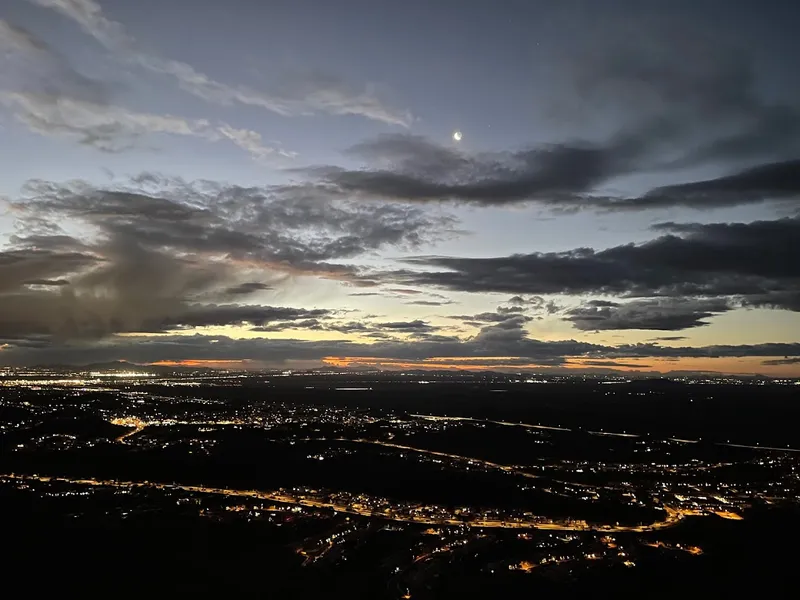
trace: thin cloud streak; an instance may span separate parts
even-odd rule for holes
[[[223,122],[213,124],[207,120],[183,118],[175,115],[145,113],[109,103],[110,90],[108,86],[79,74],[63,56],[30,32],[0,20],[0,50],[6,48],[7,56],[0,55],[0,59],[9,63],[6,78],[0,77],[0,105],[10,110],[18,121],[35,133],[46,136],[63,136],[104,152],[118,152],[130,149],[148,136],[167,135],[188,136],[212,142],[229,141],[248,153],[255,161],[266,162],[281,159],[294,159],[297,155],[278,146],[270,147],[264,144],[261,135],[252,130],[237,128]]]
[[[125,29],[123,25],[104,16],[101,6],[93,0],[28,0],[33,4],[54,10],[71,19],[108,50],[124,59],[154,73],[173,78],[181,89],[208,102],[224,105],[238,104],[259,107],[283,116],[298,116],[322,113],[334,115],[354,115],[396,126],[407,127],[413,122],[413,116],[407,111],[398,110],[387,106],[368,89],[359,91],[334,78],[317,76],[305,79],[300,84],[275,93],[262,92],[243,86],[235,86],[217,81],[186,63],[160,57],[145,51]]]

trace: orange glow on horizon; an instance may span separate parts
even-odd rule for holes
[[[370,367],[386,369],[499,370],[523,371],[528,370],[551,370],[580,372],[587,370],[609,370],[625,373],[667,373],[673,371],[706,372],[732,375],[741,374],[745,375],[758,374],[776,377],[800,377],[800,364],[780,365],[766,365],[762,362],[775,357],[697,358],[680,358],[673,360],[650,357],[642,358],[590,359],[583,357],[566,357],[564,364],[556,365],[516,362],[519,357],[434,357],[419,360],[366,357],[329,356],[321,361],[327,366],[344,368],[351,367]],[[598,362],[618,363],[625,366],[603,365]]]
[[[662,374],[672,372],[716,373],[723,375],[750,375],[757,374],[775,377],[800,378],[800,364],[774,365],[764,365],[764,361],[779,357],[693,358],[666,359],[649,357],[635,358],[605,359],[578,357],[566,357],[564,364],[545,364],[525,361],[518,357],[432,357],[420,360],[355,356],[327,356],[318,361],[305,361],[303,366],[297,365],[293,368],[313,368],[320,365],[334,368],[367,367],[386,370],[404,370],[419,369],[465,371],[547,371],[578,374],[583,371],[604,371],[635,374]],[[158,361],[145,364],[155,366],[209,368],[248,370],[280,367],[251,359],[183,359]]]
[[[522,370],[548,368],[546,365],[535,363],[522,363],[518,364],[511,362],[507,364],[500,362],[488,364],[483,364],[479,361],[493,360],[493,357],[478,358],[472,357],[435,357],[419,361],[406,361],[398,359],[365,357],[336,357],[330,356],[324,358],[322,362],[327,366],[344,368],[359,366],[371,366],[376,368],[393,369],[426,369],[449,370],[490,370],[505,369]],[[497,357],[501,360],[505,358],[513,361],[514,357]],[[455,363],[448,361],[463,360],[463,363]]]
[[[182,360],[165,360],[149,363],[145,363],[151,366],[187,367],[208,367],[212,368],[219,367],[229,367],[240,366],[243,368],[252,361],[244,359],[186,359]]]

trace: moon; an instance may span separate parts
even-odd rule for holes
[[[461,132],[457,130],[453,133],[452,137],[454,141],[459,142],[461,141],[463,136]]]

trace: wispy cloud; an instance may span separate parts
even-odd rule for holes
[[[44,135],[65,135],[77,138],[79,142],[106,151],[118,151],[128,147],[138,138],[146,134],[160,133],[208,138],[214,136],[214,130],[207,121],[192,121],[169,115],[160,115],[133,112],[119,106],[98,104],[56,95],[24,93],[3,93],[0,97],[0,102],[14,110],[17,118],[35,132]]]
[[[18,50],[30,52],[48,52],[47,47],[43,45],[27,31],[21,28],[15,26],[3,20],[0,20],[0,47],[4,48],[4,52],[10,52],[14,50]]]
[[[29,31],[0,20],[0,58],[3,68],[0,72],[0,105],[12,111],[16,119],[38,134],[70,137],[105,152],[115,152],[129,148],[147,135],[162,134],[197,137],[211,142],[230,141],[259,162],[279,158],[294,158],[295,154],[277,145],[267,146],[258,132],[232,126],[224,122],[214,123],[201,119],[186,119],[175,115],[138,112],[108,101],[108,87],[77,72],[63,56]]]
[[[100,5],[93,0],[28,0],[34,4],[55,10],[74,21],[88,34],[109,50],[126,60],[154,73],[173,78],[182,89],[206,101],[223,105],[238,104],[260,107],[283,116],[296,116],[322,113],[336,115],[355,115],[393,125],[408,127],[414,119],[409,111],[392,108],[381,101],[369,86],[360,90],[336,78],[317,74],[299,79],[279,90],[267,92],[217,81],[186,63],[158,56],[143,50],[121,24],[106,17]]]
[[[63,55],[29,31],[0,19],[0,90],[7,90],[19,92],[56,93],[94,102],[105,102],[108,95],[107,86],[78,72]]]
[[[216,131],[220,136],[229,140],[242,149],[251,154],[254,158],[264,160],[276,155],[286,158],[295,158],[298,153],[286,150],[278,146],[265,146],[262,137],[259,133],[248,129],[236,128],[224,123],[217,126]]]
[[[224,123],[213,125],[205,120],[192,120],[173,115],[136,112],[118,105],[96,103],[56,94],[0,92],[0,104],[12,110],[17,120],[23,123],[32,131],[41,135],[70,137],[81,143],[106,152],[117,152],[130,148],[145,136],[161,134],[196,137],[213,142],[229,140],[259,161],[277,156],[291,158],[295,155],[283,149],[265,146],[257,132],[234,128]]]

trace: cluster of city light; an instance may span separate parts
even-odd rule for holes
[[[155,377],[155,374],[151,373],[132,371],[93,371],[89,372],[89,376],[95,378],[123,378],[127,379],[132,378],[146,378]]]
[[[171,490],[236,497],[246,497],[319,509],[329,509],[337,512],[404,522],[431,525],[451,525],[486,528],[523,529],[539,529],[573,531],[636,532],[656,531],[674,526],[685,517],[684,511],[664,506],[666,517],[661,521],[635,526],[627,526],[616,524],[590,524],[583,520],[573,519],[554,519],[525,512],[521,514],[505,514],[496,509],[452,509],[437,505],[421,505],[413,503],[393,501],[387,498],[344,492],[329,492],[304,488],[281,489],[274,491],[244,490],[182,484],[69,478],[64,477],[15,474],[7,474],[0,477],[11,480],[70,483],[77,485],[103,486],[127,489],[146,488]]]

